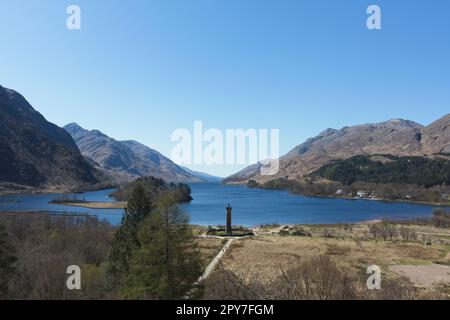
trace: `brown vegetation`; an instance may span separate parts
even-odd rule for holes
[[[25,214],[16,213],[0,215],[0,223],[6,227],[9,239],[15,250],[17,259],[15,275],[10,284],[8,298],[17,299],[95,299],[111,297],[106,288],[104,268],[103,264],[108,254],[114,229],[107,221],[99,221],[96,217],[86,216],[56,216],[40,214]],[[83,291],[71,291],[67,289],[66,284],[67,275],[66,270],[69,265],[77,265],[82,268],[83,284]]]
[[[432,265],[432,263],[449,264],[450,238],[450,229],[438,229],[431,225],[403,224],[388,222],[377,222],[351,225],[347,224],[329,225],[282,226],[274,225],[272,231],[265,226],[255,230],[257,237],[235,241],[222,260],[222,264],[205,284],[205,298],[210,299],[436,299],[449,298],[449,283],[438,283],[425,288],[420,286],[410,274],[399,274],[393,266],[401,266],[405,264],[422,265]],[[382,290],[368,290],[366,286],[367,274],[367,267],[374,264],[382,269]],[[428,274],[434,279],[438,275]]]

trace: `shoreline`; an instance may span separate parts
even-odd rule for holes
[[[373,219],[357,221],[338,221],[326,223],[325,222],[315,223],[269,223],[241,224],[233,225],[233,228],[238,228],[242,227],[253,231],[262,230],[267,230],[266,226],[271,226],[267,229],[274,229],[281,230],[285,227],[293,228],[297,227],[316,228],[340,228],[344,225],[359,226],[364,225],[379,224],[385,221],[399,225],[406,225],[417,224],[422,225],[424,220],[429,220],[431,216],[427,218],[411,218],[389,219]],[[46,210],[20,210],[16,211],[0,211],[0,217],[4,216],[25,215],[61,216],[64,217],[95,217],[100,220],[105,219],[94,213],[56,210],[54,211]],[[189,222],[188,225],[193,228],[201,229],[206,231],[210,227],[214,227],[212,228],[223,226],[220,224],[208,224]],[[111,226],[116,227],[120,226],[120,222],[112,222],[107,220]],[[95,209],[102,209],[100,208],[92,208]]]
[[[19,195],[28,194],[32,195],[37,194],[81,194],[89,192],[93,192],[105,190],[113,190],[117,189],[117,186],[107,186],[95,187],[83,189],[63,189],[55,188],[57,189],[50,188],[46,189],[32,188],[34,187],[26,188],[27,187],[15,189],[11,188],[5,188],[0,186],[0,196],[9,195]]]
[[[51,203],[49,204],[61,205],[77,207],[80,207],[92,209],[123,209],[125,208],[127,203],[125,201],[103,202],[92,201],[80,202],[75,202],[53,201],[48,203]]]
[[[433,206],[439,206],[450,207],[450,200],[444,203],[438,202],[431,202],[414,200],[394,199],[370,198],[345,197],[341,196],[329,195],[309,195],[291,192],[290,190],[286,189],[278,189],[260,188],[256,187],[256,189],[265,190],[285,191],[292,195],[315,198],[328,198],[333,199],[354,200],[377,201],[385,202],[390,203],[400,203],[415,204]],[[234,184],[228,184],[232,186]],[[247,186],[245,187],[253,189]]]
[[[331,195],[309,195],[291,192],[290,190],[286,189],[272,189],[266,188],[256,187],[256,189],[264,190],[268,190],[285,191],[293,195],[316,198],[329,198],[334,199],[355,200],[380,201],[390,203],[406,203],[423,205],[436,206],[441,206],[450,207],[450,201],[444,202],[435,202],[419,201],[399,199],[366,198],[347,197]],[[99,188],[80,190],[42,189],[28,189],[30,190],[20,189],[0,190],[0,196],[10,195],[37,194],[81,194],[89,192],[101,191],[103,190],[116,189],[108,187],[109,188]],[[253,189],[244,184],[234,183],[222,183],[223,185],[234,186],[244,186],[248,188]],[[75,203],[68,204],[66,205],[75,206],[80,206],[82,205],[76,205]],[[94,207],[91,209],[99,208],[101,207]],[[86,206],[81,207],[91,208]],[[111,207],[107,207],[107,209]]]
[[[353,200],[359,200],[374,201],[378,201],[390,203],[400,203],[417,204],[433,206],[450,206],[450,202],[444,203],[433,202],[419,201],[410,200],[398,199],[392,199],[372,198],[356,198],[332,196],[331,195],[329,196],[322,196],[325,197],[338,199]],[[321,197],[319,196],[312,196],[315,197]]]
[[[241,227],[251,229],[260,229],[267,225],[277,225],[271,228],[281,228],[285,226],[291,227],[300,226],[329,227],[337,227],[344,224],[355,225],[376,224],[384,221],[395,222],[399,224],[405,223],[420,222],[421,218],[405,218],[403,219],[390,219],[386,220],[380,219],[375,219],[356,221],[352,222],[340,221],[328,223],[260,223],[249,225],[242,224],[238,225],[233,225],[233,228],[237,228]],[[63,211],[57,210],[53,211],[45,210],[21,210],[17,211],[0,211],[0,216],[5,215],[28,214],[59,216],[74,216],[87,217],[92,216],[99,217],[95,214],[80,212]],[[219,224],[188,223],[189,226],[201,228],[216,227],[223,226]],[[118,224],[111,223],[112,225],[117,226]],[[101,208],[92,208],[95,209],[103,209]]]

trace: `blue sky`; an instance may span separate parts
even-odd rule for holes
[[[450,111],[450,0],[371,1],[355,0],[326,1],[274,0],[132,0],[128,1],[100,0],[48,0],[36,1],[0,0],[0,85],[18,90],[50,121],[62,126],[74,121],[89,129],[98,129],[117,139],[135,139],[169,156],[174,143],[170,141],[171,132],[179,127],[193,130],[194,120],[202,120],[205,128],[253,128],[280,129],[281,154],[328,127],[337,128],[354,124],[383,121],[392,118],[404,118],[427,124]],[[78,4],[82,11],[82,30],[71,31],[66,28],[66,7],[71,4]],[[382,30],[367,30],[366,25],[366,8],[371,4],[380,5],[382,12]],[[199,165],[192,168],[223,176],[232,173],[243,166],[213,166]]]

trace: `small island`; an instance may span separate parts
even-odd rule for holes
[[[177,184],[173,183],[168,183],[161,179],[149,176],[147,177],[142,177],[121,186],[110,194],[114,201],[89,201],[84,198],[79,198],[75,196],[63,195],[52,200],[48,203],[70,206],[81,207],[92,209],[124,209],[127,204],[127,199],[132,191],[138,186],[142,186],[151,197],[158,197],[160,194],[168,192],[172,195],[177,202],[188,202],[192,200],[190,186],[182,183]]]
[[[74,198],[72,199],[60,200],[56,199],[49,202],[52,204],[57,204],[69,206],[81,207],[93,209],[122,209],[126,207],[126,201],[87,201]]]
[[[122,209],[126,207],[126,202],[122,201],[118,201],[116,202],[96,202],[76,203],[67,203],[66,205],[82,207],[93,209]]]

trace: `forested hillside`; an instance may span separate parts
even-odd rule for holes
[[[369,156],[360,155],[343,160],[335,161],[328,164],[313,172],[312,176],[316,176],[349,185],[355,182],[385,183],[408,184],[416,184],[428,187],[445,184],[450,184],[450,161],[443,159],[435,159],[420,157],[402,157],[388,156],[389,161],[385,162],[372,160]]]

